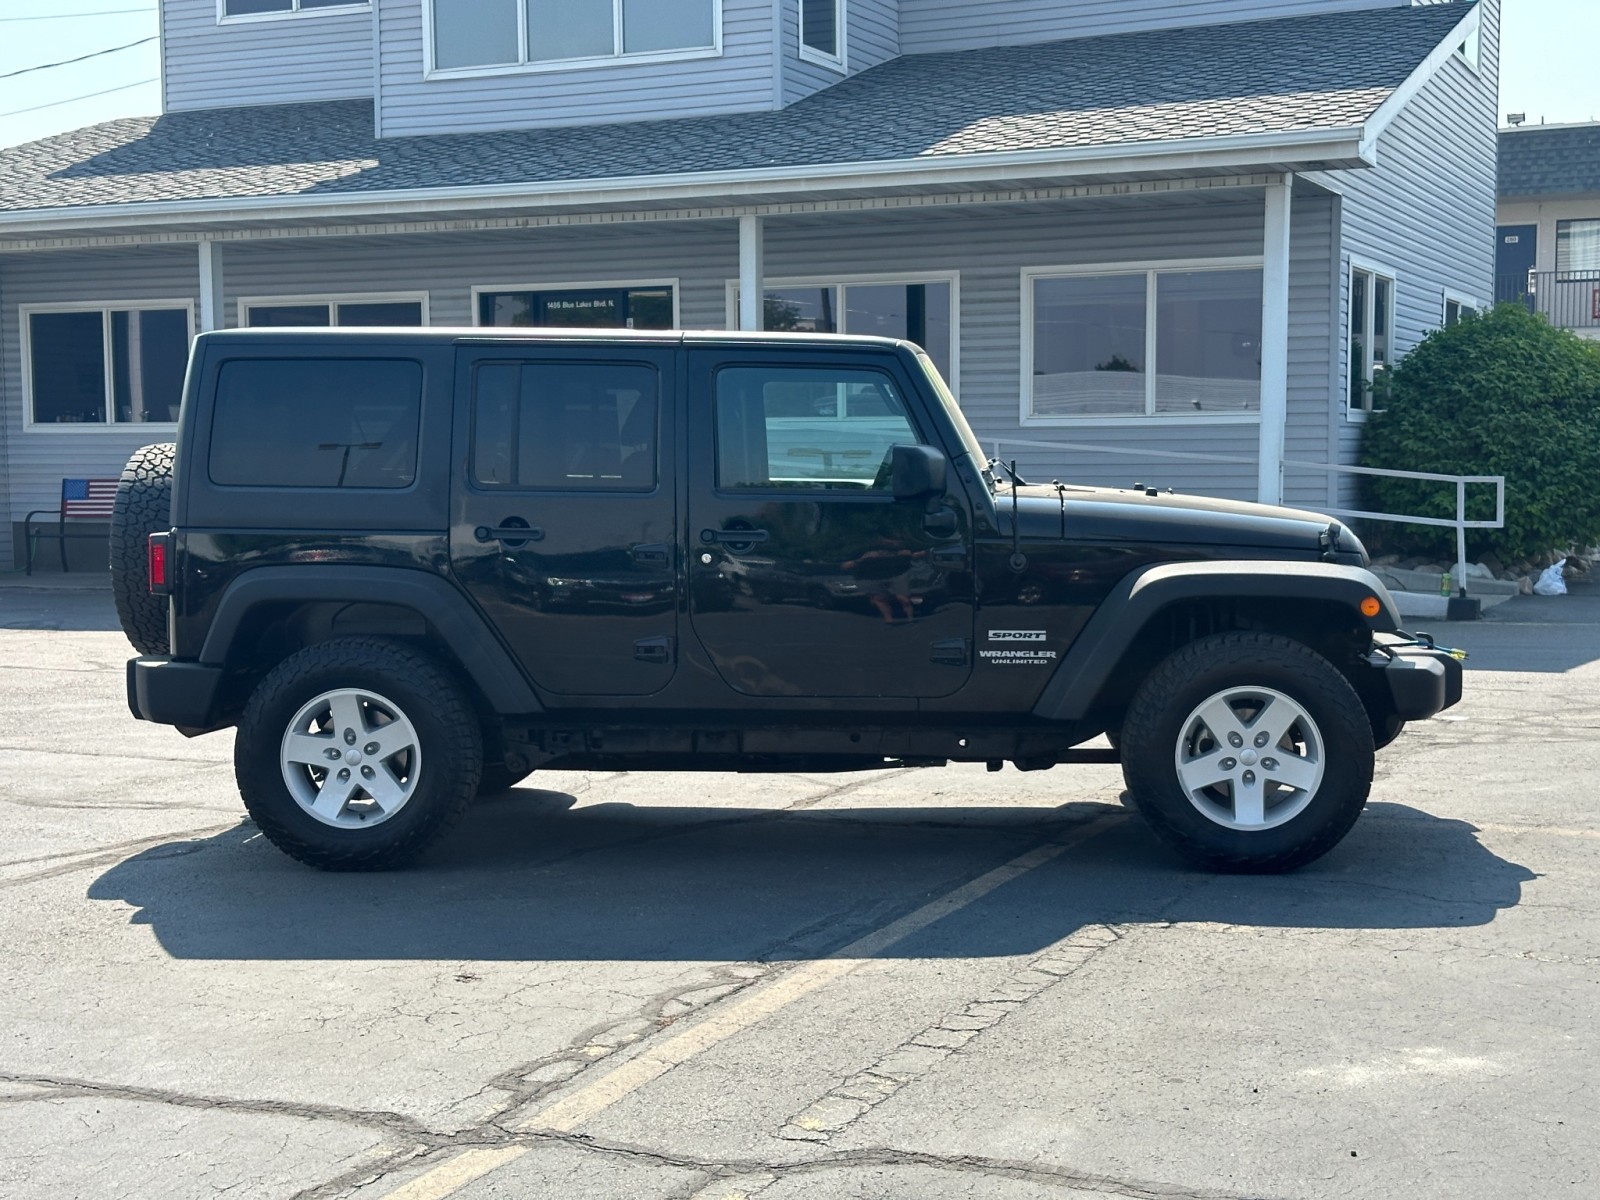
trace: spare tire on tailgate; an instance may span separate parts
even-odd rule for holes
[[[147,535],[171,529],[172,478],[175,453],[174,443],[147,445],[134,453],[121,475],[115,498],[110,533],[110,558],[113,593],[119,619],[127,638],[142,655],[164,655],[168,653],[167,599],[149,592]]]

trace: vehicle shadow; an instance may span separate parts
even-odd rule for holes
[[[275,850],[249,823],[207,840],[162,844],[114,866],[91,884],[90,899],[126,902],[172,956],[183,959],[609,961],[772,961],[821,956],[1038,845],[1067,837],[1091,819],[1116,814],[1108,829],[883,953],[887,957],[1009,956],[1037,952],[1087,925],[1164,921],[1286,928],[1413,929],[1485,924],[1516,903],[1533,873],[1481,846],[1471,825],[1391,804],[1374,804],[1345,843],[1320,862],[1289,877],[1215,876],[1184,868],[1127,810],[1100,804],[1070,804],[1054,810],[990,808],[869,808],[805,812],[600,804],[576,809],[566,793],[522,789],[475,807],[458,831],[420,867],[389,874],[327,874],[303,868]]]

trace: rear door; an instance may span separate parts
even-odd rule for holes
[[[971,673],[970,643],[974,618],[970,512],[952,473],[950,495],[897,501],[888,479],[887,452],[895,444],[936,444],[911,382],[893,357],[840,351],[836,360],[806,352],[753,348],[690,351],[688,372],[690,459],[688,542],[691,617],[694,633],[729,688],[746,695],[778,697],[942,697],[959,690]]]
[[[674,542],[676,508],[671,478],[676,350],[670,346],[564,346],[529,343],[460,347],[456,373],[456,451],[451,547],[452,567],[537,684],[550,693],[579,697],[648,695],[667,686],[676,665],[679,564]]]

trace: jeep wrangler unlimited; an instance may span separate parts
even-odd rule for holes
[[[196,339],[176,443],[140,450],[122,477],[113,535],[116,595],[125,630],[141,654],[127,668],[132,713],[194,735],[236,725],[236,779],[249,815],[281,850],[318,868],[381,869],[413,859],[481,793],[504,790],[536,768],[819,772],[970,762],[1035,770],[1073,762],[1121,762],[1133,801],[1159,834],[1192,860],[1222,870],[1284,871],[1324,854],[1352,827],[1370,792],[1375,749],[1461,697],[1461,663],[1423,636],[1406,636],[1358,538],[1324,515],[1159,492],[1028,485],[990,463],[929,359],[912,344],[863,337],[435,330],[219,331]]]

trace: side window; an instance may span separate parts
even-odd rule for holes
[[[480,486],[495,488],[607,491],[651,491],[657,484],[659,379],[656,369],[648,365],[563,362],[499,362],[478,365],[473,378],[472,479]]]
[[[209,473],[212,483],[229,486],[328,488],[405,488],[415,480],[423,372],[420,364],[410,360],[326,359],[228,360],[219,372],[212,424]]]
[[[718,487],[731,490],[770,489],[844,490],[887,489],[887,453],[892,445],[920,443],[899,390],[888,375],[871,369],[789,367],[726,367],[716,374],[716,432],[718,451]]]

